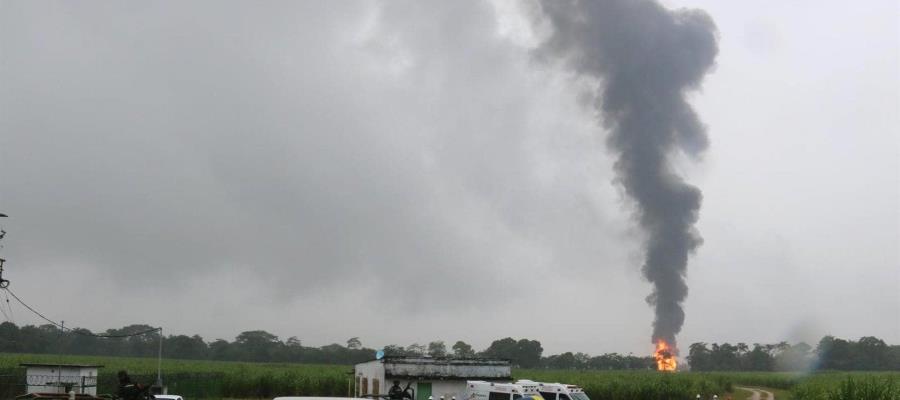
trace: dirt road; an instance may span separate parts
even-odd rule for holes
[[[735,387],[738,389],[744,390],[752,392],[751,400],[775,400],[775,397],[773,393],[765,390],[755,388],[743,387]]]

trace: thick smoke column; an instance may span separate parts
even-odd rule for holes
[[[607,146],[618,155],[615,165],[617,180],[637,205],[636,218],[647,236],[643,274],[655,287],[647,300],[655,309],[653,341],[664,340],[673,345],[685,319],[681,304],[688,293],[685,278],[688,255],[703,242],[693,226],[697,220],[702,197],[700,190],[688,184],[672,170],[670,157],[679,149],[691,156],[698,156],[708,145],[705,128],[685,98],[686,92],[698,88],[704,76],[712,66],[718,50],[716,29],[711,17],[699,10],[668,10],[653,0],[542,0],[540,6],[554,28],[553,34],[538,50],[542,56],[563,57],[577,73],[600,79],[601,87],[596,106],[604,124],[610,131]]]

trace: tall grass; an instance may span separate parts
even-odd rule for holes
[[[689,373],[661,373],[654,371],[564,371],[542,370],[517,370],[514,374],[516,378],[525,378],[538,381],[574,384],[582,387],[592,400],[644,400],[693,399],[698,394],[708,397],[730,391],[733,381],[724,375]]]
[[[179,394],[191,399],[204,398],[272,398],[278,396],[347,396],[351,366],[304,364],[223,362],[214,361],[162,360],[162,377],[170,392]],[[0,354],[0,375],[12,375],[13,381],[24,381],[24,370],[18,366],[22,362],[41,363],[82,363],[103,365],[98,374],[98,393],[114,393],[116,389],[115,373],[119,370],[127,370],[137,382],[152,383],[156,381],[157,360],[148,358],[106,357],[96,356],[9,354]],[[13,388],[0,388],[0,393],[5,393],[3,389],[25,392],[23,386],[7,381],[0,381],[0,385],[17,385]]]
[[[828,373],[815,375],[795,386],[791,391],[792,400],[900,400],[900,374],[894,373]]]
[[[660,373],[653,371],[583,371],[561,370],[514,370],[514,377],[539,381],[575,384],[583,387],[591,400],[693,400],[698,393],[705,399],[731,392],[736,385],[754,386],[790,390],[793,400],[900,400],[900,373],[821,373],[806,375],[788,373],[746,372],[696,372]],[[162,360],[163,381],[169,386],[170,392],[182,395],[189,399],[212,398],[273,398],[277,396],[347,396],[352,368],[348,366],[272,363],[255,363],[173,360]],[[88,363],[104,365],[99,377],[99,393],[115,392],[115,372],[121,369],[129,371],[139,382],[152,383],[156,378],[156,359],[148,358],[0,354],[0,375],[9,374],[12,380],[0,380],[0,385],[14,386],[0,389],[0,394],[11,392],[19,393],[23,391],[21,385],[10,382],[24,381],[24,370],[17,365],[23,362],[54,363]]]

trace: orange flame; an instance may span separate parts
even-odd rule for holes
[[[677,368],[677,361],[675,357],[677,350],[661,339],[656,342],[656,350],[654,355],[657,365],[657,369],[660,371],[674,372]]]

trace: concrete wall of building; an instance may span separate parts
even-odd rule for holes
[[[437,380],[458,378],[463,379],[509,379],[511,375],[511,369],[508,363],[483,363],[448,360],[450,361],[426,360],[420,362],[414,361],[386,360],[384,365],[387,376],[413,376],[433,378]]]
[[[97,368],[68,367],[64,366],[60,368],[56,366],[35,366],[31,367],[27,367],[26,374],[27,393],[63,393],[66,387],[56,384],[60,382],[71,384],[73,390],[77,393],[82,393],[96,396],[97,392],[96,384]]]
[[[355,394],[358,396],[369,394],[385,394],[390,385],[385,383],[385,371],[384,366],[380,360],[374,360],[366,363],[357,364],[354,369],[354,377]]]
[[[387,360],[378,360],[357,364],[354,369],[355,396],[361,396],[375,394],[386,394],[395,380],[399,381],[401,388],[406,388],[407,383],[412,380],[412,387],[416,393],[417,400],[427,400],[420,397],[424,394],[420,384],[430,384],[433,400],[440,400],[441,395],[446,400],[452,400],[454,396],[458,400],[465,400],[466,380],[510,380],[511,371],[508,363],[503,361],[422,359],[389,359]]]

